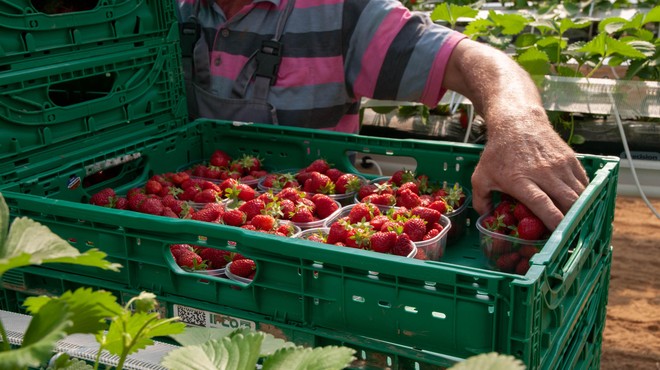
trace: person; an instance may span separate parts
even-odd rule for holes
[[[469,99],[486,122],[487,142],[472,177],[473,206],[481,215],[491,209],[493,191],[506,193],[527,205],[553,231],[590,181],[574,152],[553,129],[546,115],[538,90],[528,74],[506,54],[441,25],[434,24],[424,13],[411,12],[396,0],[176,0],[181,33],[181,49],[186,82],[189,111],[192,119],[199,117],[276,124],[353,133],[359,133],[359,110],[361,98],[420,102],[432,107],[436,105],[447,90],[455,91]]]

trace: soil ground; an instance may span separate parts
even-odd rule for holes
[[[601,365],[601,370],[645,369],[660,370],[660,221],[650,210],[642,198],[618,196],[616,203],[613,237],[613,255],[606,321],[603,337]],[[649,199],[654,208],[660,213],[660,199]]]

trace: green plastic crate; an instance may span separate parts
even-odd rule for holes
[[[23,168],[37,165],[41,171],[44,163],[55,165],[68,162],[60,161],[61,157],[67,156],[72,146],[84,147],[96,150],[96,144],[120,138],[124,140],[132,135],[140,134],[147,138],[162,131],[163,125],[169,130],[170,123],[188,119],[178,44],[164,44],[156,46],[133,47],[120,53],[102,54],[87,58],[77,59],[25,71],[0,73],[0,178],[5,184]],[[48,153],[49,159],[43,160],[44,153]]]
[[[5,0],[0,3],[0,72],[4,73],[9,71],[50,64],[53,59],[62,58],[76,58],[78,53],[92,50],[98,54],[108,54],[106,48],[122,44],[130,46],[133,44],[163,42],[177,34],[174,1],[133,0],[99,1],[91,10],[58,14],[41,13],[33,0]]]
[[[357,361],[354,368],[390,369],[438,369],[459,360],[448,355],[428,353],[394,343],[344,332],[286,324],[262,315],[194,299],[169,295],[160,295],[156,297],[160,304],[158,310],[164,318],[177,316],[187,324],[193,326],[231,328],[246,327],[270,333],[279,338],[305,346],[345,345],[356,349]],[[555,344],[546,351],[555,355],[539,367],[543,369],[598,369],[604,324],[611,257],[611,253],[594,269],[596,273],[592,282],[583,291],[581,309],[572,314],[564,326],[561,334],[566,340]],[[11,302],[11,307],[2,309],[26,314],[23,303],[26,298],[39,295],[58,296],[68,290],[74,290],[80,287],[89,287],[108,291],[115,295],[123,305],[140,292],[105,280],[79,276],[74,274],[35,267],[27,267],[8,271],[3,277],[2,284],[7,302]],[[436,365],[440,360],[444,365]]]
[[[444,366],[454,359],[492,351],[513,354],[522,359],[530,369],[543,368],[553,359],[551,351],[565,343],[564,326],[579,315],[584,306],[585,290],[590,290],[599,267],[609,256],[619,160],[613,157],[581,156],[592,181],[540,253],[533,258],[529,272],[522,276],[485,270],[479,247],[479,233],[472,225],[462,237],[449,246],[442,262],[419,261],[273,236],[220,225],[152,216],[84,204],[94,192],[108,185],[124,191],[145,181],[150,175],[174,170],[184,164],[207,158],[216,149],[260,155],[272,169],[301,167],[322,156],[341,169],[355,170],[346,153],[359,152],[416,158],[418,171],[434,179],[467,184],[481,152],[481,146],[416,140],[397,140],[266,125],[249,125],[201,119],[181,129],[142,140],[126,138],[123,146],[56,168],[45,162],[42,173],[2,188],[13,216],[28,216],[44,224],[82,250],[98,246],[125,267],[119,274],[63,265],[59,270],[102,279],[136,290],[148,289],[159,295],[176,296],[197,302],[265,317],[277,323],[377,340],[407,350],[422,349],[427,363]],[[258,272],[252,284],[246,286],[227,280],[185,273],[176,266],[167,249],[170,243],[190,243],[231,250],[229,242],[236,242],[239,252],[257,261]],[[118,158],[135,158],[122,166],[119,175],[91,188],[67,188],[70,178],[84,178],[89,168],[100,168]],[[369,271],[379,271],[378,279],[369,276]]]

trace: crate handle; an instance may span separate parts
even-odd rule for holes
[[[606,209],[605,202],[597,202],[596,208],[594,212],[594,216],[590,217],[592,228],[581,228],[576,246],[572,254],[558,273],[553,274],[551,278],[557,280],[561,283],[558,288],[552,288],[552,284],[548,284],[548,289],[544,297],[546,305],[551,309],[556,309],[563,300],[573,284],[578,274],[591,254],[592,248],[586,246],[593,245],[593,239],[599,237],[603,226],[599,220],[603,220]]]

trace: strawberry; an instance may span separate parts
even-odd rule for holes
[[[207,222],[217,222],[222,216],[222,212],[217,208],[210,207],[206,208],[206,207],[194,213],[191,218],[195,220]]]
[[[518,235],[519,238],[527,240],[541,240],[544,235],[547,231],[546,227],[543,223],[538,217],[534,216],[527,216],[519,221],[517,229]]]
[[[539,250],[536,246],[530,245],[523,245],[518,251],[519,254],[524,258],[529,259],[534,255],[539,252]]]
[[[228,209],[222,216],[222,220],[224,224],[231,226],[240,226],[246,223],[246,217],[245,213],[238,209]]]
[[[370,225],[375,229],[373,230],[381,230],[383,225],[387,222],[389,221],[389,217],[385,215],[381,214],[381,215],[374,216],[370,221]]]
[[[312,222],[316,220],[312,211],[307,206],[303,205],[298,205],[293,213],[290,218],[291,222],[301,223],[305,223]]]
[[[398,170],[393,173],[390,178],[390,182],[391,182],[397,186],[400,186],[405,183],[414,181],[415,177],[415,175],[413,171],[402,169],[403,170]]]
[[[234,260],[229,267],[229,271],[233,274],[237,276],[246,278],[250,276],[256,269],[256,264],[254,260],[245,258],[244,259]]]
[[[362,185],[362,181],[358,176],[354,174],[347,173],[341,175],[335,180],[333,180],[335,184],[335,194],[347,194],[355,192],[359,190]]]
[[[397,238],[395,243],[391,251],[392,254],[402,256],[407,256],[411,253],[414,248],[414,246],[410,238],[407,234],[400,234]]]
[[[425,250],[421,248],[418,248],[417,251],[416,255],[414,257],[415,259],[422,260],[427,260],[429,259],[427,255]]]
[[[438,223],[441,217],[441,213],[433,208],[419,206],[411,209],[411,213],[413,216],[417,216],[425,221],[428,226]]]
[[[196,253],[192,251],[183,251],[176,260],[178,266],[190,268],[195,270],[202,269],[206,267],[203,263],[203,259]]]
[[[370,240],[370,249],[377,252],[384,253],[389,253],[394,246],[397,239],[397,233],[393,231],[378,231],[371,235]]]
[[[401,184],[397,190],[396,191],[396,196],[400,196],[403,191],[407,189],[408,189],[413,193],[418,195],[420,194],[419,189],[416,183],[414,182],[406,182],[402,184]]]
[[[425,234],[422,240],[430,240],[436,237],[440,234],[441,230],[435,229],[437,228],[432,228]]]
[[[296,203],[307,194],[294,187],[288,187],[290,188],[286,188],[282,189],[279,193],[277,193],[278,198],[283,199],[288,199]]]
[[[280,223],[276,230],[276,232],[283,234],[283,236],[293,236],[296,231],[296,229],[294,229],[293,225],[287,222],[284,222]]]
[[[140,208],[142,203],[146,198],[147,200],[147,195],[143,193],[136,193],[129,198],[128,199],[128,209],[135,211],[139,211]]]
[[[446,203],[443,199],[439,199],[431,202],[427,207],[435,210],[441,213],[442,214],[446,214],[448,210],[448,207]]]
[[[164,207],[161,215],[165,217],[175,218],[179,218],[179,215],[172,210],[172,209],[168,207]]]
[[[523,204],[521,203],[516,203],[513,209],[513,215],[515,216],[516,220],[520,221],[527,217],[534,216],[535,216],[530,209]]]
[[[162,215],[164,208],[160,199],[151,197],[153,198],[146,198],[139,206],[138,211],[144,213],[155,215]]]
[[[376,216],[381,214],[379,209],[375,205],[367,203],[358,203],[353,206],[349,212],[348,217],[350,223],[353,224],[360,222],[368,222]]]
[[[219,201],[221,197],[219,192],[211,188],[207,188],[195,194],[192,201],[196,203],[214,203]]]
[[[277,225],[276,219],[272,216],[259,214],[254,216],[251,221],[251,224],[258,230],[269,231],[275,229]]]
[[[319,159],[315,160],[305,168],[305,172],[318,172],[322,174],[324,174],[329,170],[331,166],[330,165],[326,160],[322,159]]]
[[[519,254],[515,252],[511,253],[502,255],[497,259],[496,264],[499,270],[505,272],[513,272],[516,268],[517,265],[521,258]]]
[[[261,170],[262,161],[259,157],[245,154],[240,159],[244,174],[248,174],[253,171],[257,171]]]
[[[514,211],[514,205],[512,202],[508,201],[500,201],[496,207],[493,212],[496,216],[497,215],[515,212]]]
[[[247,201],[255,198],[257,194],[256,193],[255,189],[248,185],[243,183],[239,183],[236,188],[238,191],[238,198],[243,201]]]
[[[321,233],[313,233],[310,235],[308,235],[306,239],[312,241],[318,242],[321,243],[326,243],[327,240],[325,236]]]
[[[328,217],[332,214],[339,209],[339,205],[331,198],[327,195],[318,193],[312,196],[312,200],[316,207],[316,213],[320,219],[324,219]]]
[[[525,275],[529,269],[530,268],[529,259],[523,258],[521,258],[519,262],[517,264],[515,268],[515,273],[521,275]]]
[[[418,195],[413,192],[412,190],[408,189],[403,189],[397,197],[397,201],[396,205],[400,207],[404,207],[410,209],[417,207],[421,204],[421,200]]]
[[[217,150],[212,153],[210,160],[211,165],[219,167],[228,167],[231,161],[232,161],[232,157],[228,154],[225,152],[221,150]]]
[[[230,260],[230,256],[231,252],[224,250],[217,249],[213,248],[202,248],[198,253],[203,260],[207,261],[209,266],[214,269],[224,268]]]
[[[348,236],[348,226],[347,217],[339,220],[332,223],[328,231],[327,240],[327,244],[334,244],[338,242],[344,242]]]
[[[345,174],[344,172],[336,168],[329,168],[324,174],[330,178],[330,179],[333,183],[337,183],[339,178]]]
[[[239,206],[238,209],[242,211],[246,214],[246,220],[249,221],[253,219],[257,215],[262,214],[262,212],[266,207],[264,200],[260,198],[256,198],[247,201]]]
[[[372,194],[376,193],[377,187],[377,185],[373,184],[366,184],[361,186],[358,190],[358,199],[362,200],[363,199],[369,195]]]
[[[329,177],[319,172],[311,172],[310,178],[305,181],[303,185],[303,191],[313,193],[334,194],[335,192],[335,188],[334,184]]]
[[[193,249],[191,245],[187,244],[173,244],[171,245],[170,246],[170,251],[175,259],[185,251],[193,251]]]
[[[100,206],[109,207],[113,207],[115,203],[116,199],[116,194],[113,188],[106,188],[94,194],[90,198],[89,203]]]
[[[181,171],[176,173],[172,174],[171,179],[172,183],[176,186],[180,186],[182,184],[191,177],[190,176],[187,172],[185,172]]]
[[[403,232],[408,235],[410,239],[414,242],[423,240],[423,239],[426,234],[426,221],[418,217],[413,217],[404,222],[403,228]]]
[[[163,187],[163,185],[159,182],[155,180],[148,180],[145,186],[145,192],[148,194],[157,194],[161,192]]]
[[[127,198],[123,197],[120,197],[116,198],[115,208],[118,209],[128,209],[128,202]]]
[[[285,219],[290,219],[293,215],[295,212],[295,207],[296,207],[294,202],[288,199],[282,199],[279,203],[279,209],[280,207],[279,214],[280,212],[282,218]]]

